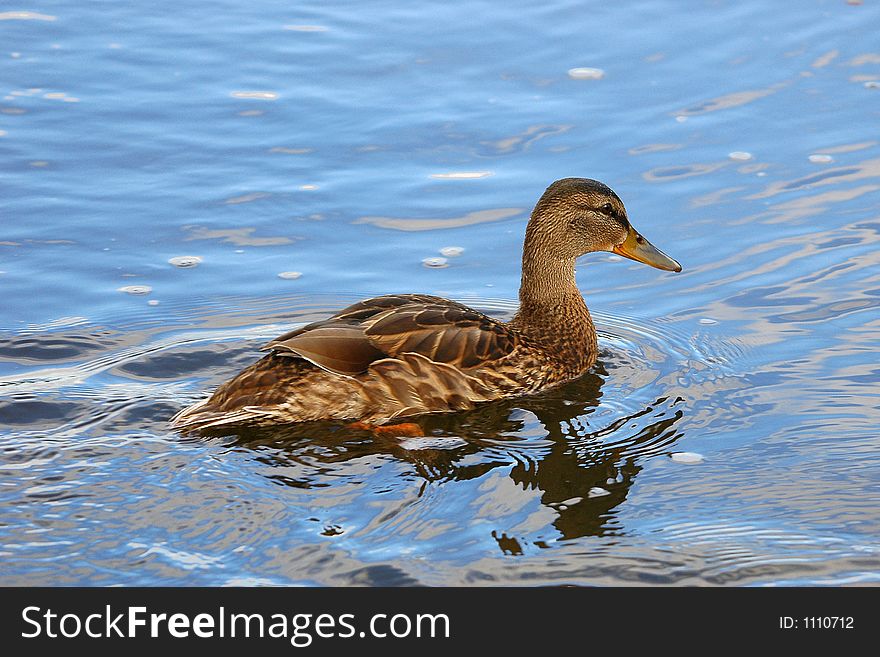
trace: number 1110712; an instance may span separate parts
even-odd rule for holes
[[[797,618],[789,616],[781,616],[779,619],[779,629],[854,629],[854,618],[841,616],[808,616]]]

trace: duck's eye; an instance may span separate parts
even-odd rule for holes
[[[604,213],[610,216],[615,217],[615,212],[613,207],[611,203],[606,203],[599,209]]]

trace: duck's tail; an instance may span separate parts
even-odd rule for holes
[[[206,430],[237,426],[249,426],[271,423],[275,417],[273,409],[265,407],[249,406],[243,406],[233,410],[221,410],[211,404],[211,399],[209,398],[188,406],[177,413],[168,421],[171,428],[182,433],[192,433]]]

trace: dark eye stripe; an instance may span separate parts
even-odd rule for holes
[[[624,228],[628,227],[629,223],[624,216],[617,211],[611,203],[604,203],[599,209],[600,212],[607,215],[613,219],[618,223],[623,225]]]
[[[615,220],[625,228],[629,228],[629,223],[625,216],[619,214],[611,203],[605,203],[598,209],[604,214]]]

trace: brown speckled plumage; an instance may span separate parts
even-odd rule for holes
[[[238,425],[261,425],[331,419],[349,419],[378,424],[418,414],[469,409],[478,403],[536,391],[583,375],[595,362],[597,347],[595,327],[575,281],[575,258],[599,250],[613,251],[663,269],[680,270],[679,265],[652,247],[629,224],[623,204],[611,189],[591,179],[568,178],[552,183],[536,205],[526,230],[519,312],[509,323],[501,322],[457,302],[429,295],[389,295],[361,301],[324,320],[286,333],[263,347],[270,353],[218,388],[210,398],[182,410],[171,420],[173,427],[186,431]]]

